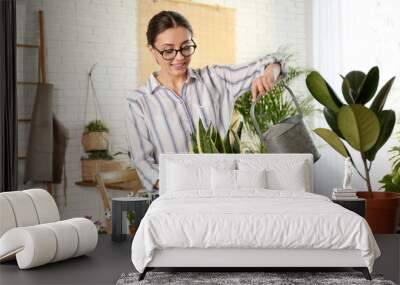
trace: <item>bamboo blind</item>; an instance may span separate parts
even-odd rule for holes
[[[191,67],[202,67],[206,65],[217,64],[230,64],[235,63],[235,9],[212,5],[197,3],[187,0],[138,0],[139,17],[138,26],[139,73],[138,73],[140,85],[144,84],[147,79],[152,72],[159,70],[159,67],[150,53],[147,47],[146,32],[148,23],[152,16],[163,10],[171,10],[179,12],[187,18],[191,24],[194,32],[194,40],[198,46],[196,51],[192,58]]]

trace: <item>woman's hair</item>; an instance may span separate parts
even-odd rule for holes
[[[161,12],[153,16],[149,22],[146,35],[148,44],[153,46],[157,35],[170,28],[178,27],[182,27],[187,29],[193,35],[192,27],[187,19],[182,15],[176,12],[172,11],[161,11]]]

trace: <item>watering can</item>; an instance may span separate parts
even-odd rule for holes
[[[251,119],[258,135],[260,139],[266,146],[268,153],[311,153],[315,162],[320,158],[320,154],[317,149],[310,133],[303,119],[303,115],[298,102],[292,91],[288,86],[284,84],[284,88],[288,91],[296,107],[298,114],[283,120],[275,125],[269,126],[267,131],[263,134],[262,134],[258,123],[255,117],[255,106],[261,97],[260,95],[255,102],[252,102],[250,113]]]

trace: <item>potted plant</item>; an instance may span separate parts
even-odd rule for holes
[[[238,121],[233,122],[224,138],[223,139],[217,130],[211,123],[206,130],[200,118],[199,120],[196,133],[192,133],[191,136],[192,143],[190,153],[240,153],[241,151],[240,140],[243,126],[243,122],[238,123]]]
[[[81,157],[81,173],[83,181],[90,182],[94,181],[94,177],[98,172],[111,171],[115,171],[123,169],[123,166],[121,162],[113,159],[113,156],[110,155],[108,150],[96,150],[91,152],[85,157]]]
[[[132,237],[134,236],[136,232],[136,228],[135,224],[136,216],[134,212],[130,211],[127,212],[127,217],[129,224],[129,233]]]
[[[108,147],[108,133],[109,131],[105,123],[100,120],[96,119],[89,122],[85,127],[84,132],[82,136],[82,143],[85,152],[89,152],[99,150],[106,150]]]
[[[384,185],[380,188],[382,189],[382,188],[387,192],[396,192],[400,193],[400,131],[397,135],[399,145],[393,147],[388,151],[394,154],[392,156],[389,161],[392,161],[392,165],[391,172],[383,177],[379,182]]]
[[[317,134],[342,156],[349,157],[354,168],[366,183],[367,192],[357,192],[357,196],[366,199],[366,218],[374,233],[391,233],[396,229],[400,198],[397,193],[385,192],[373,192],[371,187],[370,172],[373,162],[379,149],[387,142],[394,128],[396,118],[394,110],[384,110],[384,106],[395,77],[391,78],[377,93],[379,78],[379,67],[372,67],[367,74],[360,71],[351,71],[345,76],[341,76],[343,80],[342,91],[346,104],[336,95],[334,91],[319,73],[314,71],[307,76],[306,83],[311,95],[325,107],[323,113],[330,129],[320,128],[313,130]],[[360,154],[362,162],[363,171],[360,171],[343,141],[344,141]],[[371,104],[367,105],[372,100]]]

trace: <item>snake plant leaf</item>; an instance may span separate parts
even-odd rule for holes
[[[354,104],[354,102],[352,103],[350,97],[352,97],[354,101],[356,101],[361,86],[366,76],[364,72],[356,70],[354,70],[346,74],[345,79],[342,84],[342,92],[347,103],[349,104]],[[349,93],[351,92],[352,89],[353,93]]]
[[[342,105],[341,101],[339,99],[333,90],[329,85],[318,72],[313,71],[306,77],[306,85],[313,97],[323,105],[329,109],[337,113]]]
[[[191,133],[190,135],[191,139],[191,152],[194,153],[199,153],[199,150],[197,144],[197,140],[196,135],[195,133]]]
[[[215,145],[219,152],[220,153],[226,153],[225,147],[221,137],[219,133],[217,131],[217,135],[215,141]]]
[[[232,152],[235,153],[240,153],[240,139],[238,135],[235,131],[231,129],[230,132],[232,133],[234,140],[233,138]]]
[[[382,110],[386,101],[388,95],[390,91],[392,86],[395,79],[395,77],[392,77],[380,90],[375,98],[372,103],[370,107],[371,111],[372,109],[377,115]]]
[[[372,148],[378,139],[380,131],[380,127],[379,120],[375,113],[366,107],[358,104],[353,104],[348,106],[343,106],[340,110],[338,114],[337,121],[339,129],[342,134],[344,139],[355,149],[361,152],[365,152]]]
[[[216,146],[214,142],[212,141],[210,141],[211,154],[212,153],[219,153],[219,151]]]
[[[243,122],[241,120],[238,127],[238,128],[236,132],[238,136],[239,140],[240,141],[242,133],[243,126]]]
[[[343,137],[338,127],[337,122],[337,117],[336,113],[332,111],[325,107],[323,111],[324,116],[328,124],[334,133],[340,137],[343,138]]]
[[[380,125],[380,133],[377,141],[372,148],[367,151],[365,155],[366,155],[366,157],[369,161],[373,161],[375,158],[376,154],[379,150],[387,141],[390,137],[394,128],[394,127],[396,120],[396,116],[394,111],[392,110],[384,110],[379,113],[378,116],[379,121]]]
[[[335,150],[340,154],[346,158],[349,157],[349,153],[346,148],[342,141],[340,139],[337,134],[336,134],[332,131],[328,129],[322,128],[318,128],[313,131],[319,136],[326,142]]]
[[[197,146],[199,153],[203,153],[205,152],[206,138],[206,131],[202,122],[201,119],[199,119],[197,128],[197,132],[196,136]]]
[[[342,87],[342,92],[346,102],[349,104],[355,104],[355,102],[357,95],[356,91],[351,87],[349,80],[341,75],[340,75],[343,80]]]
[[[373,98],[377,90],[379,82],[379,68],[376,66],[371,68],[364,79],[357,96],[356,103],[357,104],[365,105],[367,103]]]
[[[226,150],[226,153],[232,153],[232,150],[230,142],[230,134],[229,129],[223,141],[225,150]]]

